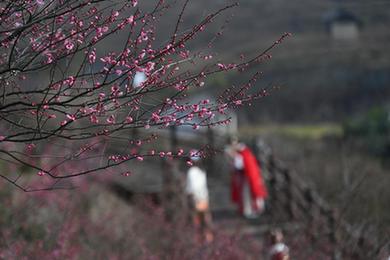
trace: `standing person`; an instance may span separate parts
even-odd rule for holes
[[[194,209],[193,220],[196,227],[199,233],[200,241],[211,242],[213,239],[213,235],[211,231],[211,215],[209,209],[209,194],[207,184],[207,177],[206,173],[200,166],[200,156],[195,155],[191,157],[191,161],[192,166],[188,170],[187,174],[186,187],[186,192],[190,197]]]
[[[233,161],[234,170],[231,183],[231,195],[232,201],[238,205],[241,214],[242,214],[247,218],[255,218],[264,211],[264,205],[265,199],[268,195],[267,190],[262,178],[260,166],[252,152],[246,145],[235,140],[234,139],[228,152]]]

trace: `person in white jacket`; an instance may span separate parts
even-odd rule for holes
[[[195,226],[198,230],[199,235],[199,239],[202,241],[210,242],[214,239],[211,230],[211,215],[209,209],[209,194],[207,184],[207,177],[206,173],[200,166],[200,156],[192,156],[191,159],[192,166],[188,169],[187,173],[186,184],[186,191],[192,201],[193,206],[194,210],[193,219]]]

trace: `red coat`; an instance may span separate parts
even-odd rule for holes
[[[261,170],[259,165],[255,157],[248,147],[246,147],[239,153],[243,158],[243,162],[244,166],[243,170],[243,174],[236,172],[233,174],[232,183],[232,200],[240,205],[242,202],[242,190],[244,181],[248,181],[250,188],[252,199],[260,198],[264,199],[267,197],[268,193],[261,174]]]

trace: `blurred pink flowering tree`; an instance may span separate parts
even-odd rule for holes
[[[228,5],[199,19],[190,29],[182,28],[183,16],[189,1],[156,1],[151,8],[142,8],[137,0],[126,1],[88,0],[17,0],[0,2],[0,160],[14,168],[8,173],[2,172],[0,177],[25,191],[60,188],[64,179],[100,172],[113,172],[129,176],[130,161],[135,160],[141,161],[154,156],[173,158],[190,155],[188,151],[158,151],[155,146],[158,136],[153,129],[187,125],[194,129],[229,123],[229,117],[226,112],[228,108],[242,105],[264,95],[264,90],[252,89],[259,74],[252,75],[246,84],[227,88],[215,102],[206,99],[195,103],[188,101],[193,89],[202,88],[207,77],[212,74],[235,70],[242,72],[251,65],[269,57],[268,52],[289,34],[284,35],[267,49],[247,58],[242,56],[239,63],[224,63],[217,61],[207,52],[193,52],[186,46],[220,14],[237,4]],[[156,40],[158,33],[157,25],[172,5],[181,5],[171,31],[164,41]],[[130,133],[138,128],[143,135],[136,140]],[[40,179],[38,187],[29,185],[33,179]],[[224,115],[226,119],[215,119],[216,114]],[[111,155],[112,147],[118,152]],[[35,172],[34,177],[27,172]]]

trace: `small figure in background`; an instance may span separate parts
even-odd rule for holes
[[[262,178],[260,166],[252,152],[245,144],[240,142],[236,139],[234,139],[227,151],[228,155],[232,158],[234,170],[233,172],[231,184],[231,195],[232,201],[238,205],[241,214],[242,214],[247,218],[257,218],[264,210],[264,206],[265,200],[268,194],[267,190]]]
[[[213,236],[211,229],[211,225],[212,221],[211,214],[209,210],[209,194],[207,184],[207,176],[205,171],[200,167],[200,163],[201,159],[199,155],[193,155],[191,159],[192,166],[188,170],[187,174],[186,187],[186,191],[189,196],[194,209],[193,220],[196,228],[198,229],[201,241],[212,242]]]
[[[268,253],[269,257],[270,260],[288,260],[290,259],[289,254],[289,248],[284,244],[283,239],[283,233],[278,229],[276,229],[270,232],[270,240],[271,246]]]

